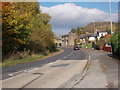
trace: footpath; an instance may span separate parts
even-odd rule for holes
[[[109,56],[112,54],[104,51],[101,51],[89,49],[81,49],[83,50],[87,53],[89,54],[91,63],[90,64],[89,69],[88,69],[86,74],[83,80],[80,82],[75,86],[73,87],[76,88],[107,88],[105,89],[110,88],[118,88],[119,83],[118,80],[119,82],[118,74],[119,64],[118,60],[111,57]]]

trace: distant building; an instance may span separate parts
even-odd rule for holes
[[[86,39],[87,41],[91,41],[94,42],[96,39],[97,37],[99,41],[100,37],[108,35],[107,34],[107,32],[105,31],[100,30],[96,30],[93,34],[90,34],[89,32],[86,34],[79,36],[78,36],[74,33],[69,32],[69,33],[61,36],[55,39],[55,44],[56,42],[57,46],[73,46],[75,43],[77,39],[77,44],[84,43],[82,44],[86,43]]]
[[[85,43],[85,39],[88,38],[89,41],[95,41],[97,37],[99,41],[100,37],[108,35],[107,34],[107,32],[105,31],[97,30],[92,34],[88,34],[82,35],[78,37],[80,40],[81,41],[84,43]]]
[[[71,31],[68,35],[68,44],[69,46],[73,46],[75,43],[75,39],[77,39],[77,35],[75,33],[71,33]]]
[[[95,41],[95,37],[89,37],[89,41]]]
[[[105,31],[103,31],[99,30],[98,32],[99,34],[97,38],[98,38],[98,41],[103,35],[105,37],[108,33]]]
[[[64,35],[61,36],[62,46],[67,46],[68,44],[68,34]]]
[[[55,39],[55,42],[58,47],[61,46],[67,46],[68,44],[68,35],[67,34],[65,35],[60,36]]]
[[[83,43],[87,42],[86,41],[86,37],[88,40],[89,41],[95,41],[95,39],[94,34],[87,34],[79,36],[80,41]]]

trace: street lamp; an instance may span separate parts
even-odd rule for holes
[[[111,35],[113,33],[112,28],[112,19],[111,8],[111,4],[110,0],[109,0],[109,4],[110,12],[110,19],[111,31]]]
[[[97,39],[97,34],[95,26],[95,21],[91,21],[93,22],[94,30],[94,31],[95,43],[96,45]]]
[[[93,22],[94,31],[95,33],[95,21],[91,21]]]

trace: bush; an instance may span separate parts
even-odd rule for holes
[[[112,51],[113,55],[119,57],[120,59],[120,30],[118,30],[112,35],[111,39]]]
[[[102,49],[101,46],[102,45],[106,44],[105,43],[105,42],[104,38],[101,38],[100,40],[96,42],[96,48],[97,50],[101,50]]]
[[[97,44],[96,43],[95,48],[96,50],[100,50],[100,46]]]

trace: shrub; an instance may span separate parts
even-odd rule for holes
[[[112,50],[113,55],[116,56],[120,58],[120,30],[117,30],[112,36],[111,38]]]

